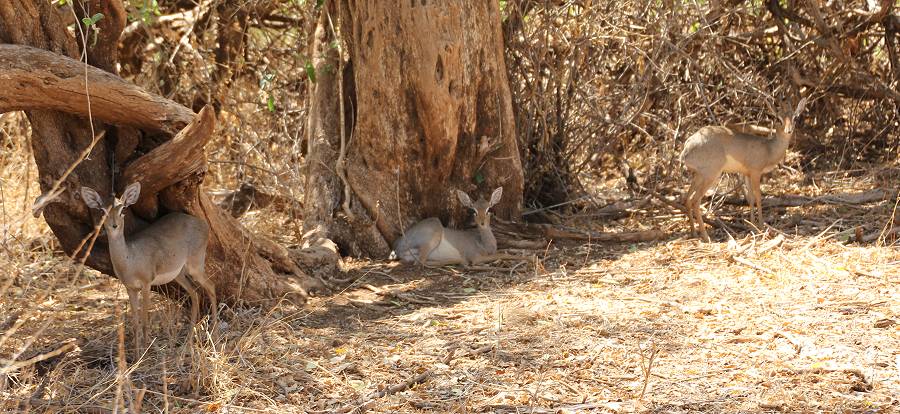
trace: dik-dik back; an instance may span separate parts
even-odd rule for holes
[[[718,172],[737,173],[747,175],[755,171],[765,173],[774,168],[784,157],[788,142],[782,142],[778,137],[768,138],[737,132],[723,126],[708,126],[700,129],[686,141],[680,158],[683,164],[689,168],[714,175]]]

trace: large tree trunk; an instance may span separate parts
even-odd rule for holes
[[[503,199],[495,211],[501,218],[517,217],[522,200],[523,178],[504,59],[499,7],[496,1],[463,2],[346,0],[328,3],[319,22],[312,49],[317,81],[311,96],[307,174],[305,225],[311,239],[330,238],[353,254],[383,257],[404,229],[423,217],[435,216],[454,226],[462,225],[467,213],[454,196],[455,189],[486,197],[494,187],[504,186]],[[331,44],[337,36],[350,47],[342,57]]]
[[[133,181],[142,181],[141,201],[133,208],[128,233],[137,230],[169,211],[183,211],[208,220],[211,230],[207,265],[220,297],[229,302],[256,303],[285,296],[302,301],[307,296],[303,284],[311,282],[279,246],[250,234],[236,221],[213,204],[200,189],[206,167],[204,146],[214,130],[215,118],[211,110],[205,109],[197,115],[182,105],[146,92],[114,75],[116,46],[127,17],[120,1],[94,0],[75,5],[74,10],[104,14],[97,39],[88,39],[88,67],[76,60],[80,54],[79,43],[67,30],[63,18],[68,11],[45,0],[5,0],[0,3],[0,42],[32,46],[40,49],[8,45],[0,47],[0,111],[25,110],[32,127],[32,145],[43,191],[48,192],[100,132],[106,132],[90,153],[61,184],[66,191],[44,210],[45,219],[67,253],[81,256],[80,243],[93,231],[95,219],[78,195],[80,186],[93,187],[106,197]],[[99,240],[85,262],[90,266],[107,274],[113,275],[106,244]],[[93,117],[93,129],[88,122],[88,113]],[[90,97],[85,92],[85,81],[90,91]]]

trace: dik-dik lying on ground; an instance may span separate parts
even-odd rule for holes
[[[497,251],[497,243],[490,226],[490,216],[489,209],[500,201],[502,194],[502,186],[493,191],[489,202],[480,197],[474,204],[465,192],[457,190],[458,200],[465,206],[474,210],[476,226],[474,229],[460,230],[445,228],[438,218],[429,218],[421,221],[406,231],[405,235],[396,242],[392,254],[405,263],[417,263],[428,266],[439,266],[453,264],[461,264],[466,265],[490,260]]]
[[[136,182],[126,188],[121,199],[113,199],[110,204],[105,204],[98,192],[86,187],[81,188],[82,197],[88,207],[102,210],[108,215],[105,224],[110,256],[115,273],[126,288],[129,298],[136,349],[144,348],[146,342],[151,286],[165,284],[174,280],[185,289],[191,299],[191,324],[196,323],[199,311],[199,295],[187,277],[188,273],[203,289],[209,298],[212,312],[210,327],[215,327],[217,322],[217,304],[214,284],[206,277],[205,260],[209,229],[204,220],[187,214],[175,212],[164,216],[139,233],[131,235],[126,241],[124,234],[124,223],[125,209],[139,200],[140,184]]]
[[[705,126],[688,138],[680,155],[680,160],[693,175],[691,185],[684,198],[692,233],[696,224],[702,237],[709,241],[700,207],[701,200],[710,187],[716,183],[722,173],[739,173],[744,175],[748,184],[747,195],[751,218],[761,226],[763,221],[760,184],[761,176],[775,168],[782,160],[790,143],[794,129],[794,121],[805,106],[807,99],[803,98],[792,113],[782,107],[778,114],[782,124],[777,127],[775,136],[770,138],[739,132],[724,126]],[[755,207],[757,214],[755,219],[753,214]]]

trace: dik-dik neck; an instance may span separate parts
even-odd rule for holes
[[[777,129],[774,139],[772,140],[769,153],[773,159],[769,160],[773,163],[778,163],[783,159],[792,139],[792,134],[785,132],[785,128],[781,127]]]
[[[491,228],[488,226],[483,227],[479,226],[476,230],[478,233],[480,239],[480,243],[483,248],[485,252],[491,254],[495,252],[497,248],[497,242],[495,237],[492,232]]]
[[[110,258],[117,276],[121,277],[123,272],[127,272],[130,258],[130,251],[124,236],[122,233],[115,235],[108,233],[108,242]]]

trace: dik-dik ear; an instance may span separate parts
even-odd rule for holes
[[[88,207],[96,209],[105,210],[102,198],[100,196],[96,191],[90,188],[86,187],[81,187],[81,196],[84,201]]]
[[[123,193],[122,200],[123,207],[127,207],[137,202],[139,198],[141,187],[140,182],[135,182],[128,186]]]
[[[471,209],[475,209],[475,208],[469,196],[464,192],[460,190],[456,190],[458,198],[462,205]]]
[[[490,201],[489,203],[491,207],[497,204],[501,200],[503,187],[497,187],[493,192],[491,196]]]

